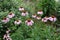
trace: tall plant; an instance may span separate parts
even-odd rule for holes
[[[15,1],[11,0],[0,0],[0,11],[5,11],[8,10],[9,12],[12,7],[15,8],[16,8],[17,4]]]
[[[56,5],[55,0],[39,0],[35,1],[35,7],[36,11],[41,10],[43,10],[44,14],[43,13],[43,18],[45,16],[49,16],[53,14],[53,16],[56,12]]]
[[[56,0],[43,0],[42,2],[42,6],[44,13],[43,17],[44,16],[49,16],[53,14],[53,16],[56,12],[55,1]]]
[[[59,22],[60,18],[60,0],[58,0],[56,3],[56,7],[57,11],[56,15],[58,19]]]

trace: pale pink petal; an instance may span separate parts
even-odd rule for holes
[[[32,22],[28,22],[27,24],[28,26],[32,26],[34,24]]]
[[[53,21],[53,18],[51,17],[48,18],[50,19],[48,20]]]
[[[54,18],[54,22],[58,19]]]
[[[32,18],[36,18],[36,16],[34,15],[32,15]]]
[[[25,9],[23,8],[19,8],[19,11],[23,11]]]
[[[46,21],[48,20],[43,18],[42,21],[44,22],[48,22]]]
[[[39,20],[42,18],[40,17],[35,17]]]
[[[13,23],[18,25],[21,24],[21,20],[17,21],[19,22],[16,21]]]
[[[26,16],[26,14],[24,13],[20,14],[23,16]]]
[[[34,23],[32,19],[31,22],[32,23]]]
[[[6,20],[2,20],[2,22],[6,23],[10,21],[9,17],[8,19],[7,17]]]
[[[43,12],[37,12],[37,14],[41,14],[42,16]]]
[[[12,18],[16,15],[14,14],[6,16],[9,18]]]

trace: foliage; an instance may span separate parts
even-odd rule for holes
[[[60,20],[59,16],[60,18],[60,14],[56,14],[59,13],[60,13],[59,11],[60,11],[59,7],[60,9],[60,7],[59,3],[56,8],[55,1],[53,0],[42,0],[44,1],[40,0],[27,0],[29,1],[25,0],[0,0],[0,32],[1,36],[0,34],[0,40],[2,40],[3,36],[4,35],[6,30],[9,28],[11,31],[11,35],[10,35],[12,39],[13,40],[48,40],[46,39],[51,40],[59,40],[60,38],[60,34],[56,33],[56,29],[54,25],[54,28],[52,25],[44,23],[39,20],[33,19],[31,17],[32,14],[37,13],[38,10],[43,10],[44,13],[43,18],[44,16],[48,16],[52,15],[52,14],[57,16],[58,20],[59,20]],[[2,18],[7,16],[10,11],[12,11],[16,16],[15,17],[11,19],[11,21],[6,24],[5,24],[1,22]],[[20,14],[22,13],[17,9],[22,6],[23,7],[29,12],[29,16],[25,17],[22,17]],[[33,26],[27,26],[25,23],[26,18],[27,19],[30,18],[35,22]],[[14,21],[17,19],[19,19],[23,21],[24,22],[20,25],[19,26],[15,25],[14,26]],[[59,5],[59,6],[58,7],[58,5]],[[58,22],[59,22],[60,21],[58,21]]]
[[[49,16],[53,14],[53,16],[56,12],[56,10],[55,1],[53,0],[45,0],[41,3],[44,4],[42,6],[44,13],[44,15]]]
[[[60,20],[59,16],[60,18],[60,2],[59,4],[60,0],[57,4],[56,2],[57,7],[56,5],[57,12],[56,15],[58,19],[59,20]]]
[[[9,12],[12,7],[15,8],[16,8],[17,4],[15,1],[11,0],[1,0],[0,3],[0,11],[5,11],[9,10]]]

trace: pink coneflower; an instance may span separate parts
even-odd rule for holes
[[[22,16],[27,16],[28,14],[28,12],[24,11],[23,11],[21,15]]]
[[[5,17],[4,17],[2,21],[2,22],[6,23],[10,21],[10,19]]]
[[[36,18],[36,16],[38,15],[34,14],[33,13],[32,18]]]
[[[40,10],[36,13],[42,15],[44,13],[42,12],[44,11]]]
[[[13,23],[18,25],[22,23],[22,21],[21,20],[17,20]]]
[[[49,20],[54,22],[58,19],[54,16],[51,16],[50,18],[49,16]]]
[[[47,22],[48,21],[48,17],[46,17],[42,18],[43,23],[44,22]]]
[[[19,11],[24,11],[24,9],[25,8],[21,7],[20,6]]]
[[[34,22],[32,21],[34,20],[29,19],[24,22],[28,25],[26,26],[32,26]]]
[[[37,16],[36,19],[40,20],[42,18],[39,16]]]
[[[3,39],[7,38],[6,33],[3,37]]]
[[[6,37],[6,40],[9,36],[10,38],[9,34],[5,34],[3,37],[4,40]]]
[[[10,31],[11,30],[7,30],[6,33],[8,34]]]
[[[11,12],[12,13],[9,13],[7,17],[9,18],[13,18],[15,15],[15,14]]]

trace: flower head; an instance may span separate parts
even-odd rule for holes
[[[42,19],[43,22],[47,22],[49,18],[47,16],[43,18]]]
[[[8,34],[9,34],[10,30],[9,29],[5,32]]]
[[[24,22],[28,25],[26,26],[32,26],[34,22],[32,21],[34,20],[29,19]]]
[[[5,34],[3,37],[4,40],[6,37],[6,40],[9,36],[10,38],[9,34]]]
[[[33,13],[32,18],[36,18],[36,16],[38,15],[34,14]]]
[[[18,25],[21,24],[22,21],[21,20],[17,20],[13,23]]]
[[[49,20],[54,22],[58,19],[54,16],[51,16],[50,18],[49,16]]]
[[[7,17],[9,18],[13,18],[15,15],[15,14],[11,12],[12,13],[9,13]]]
[[[20,6],[19,11],[24,11],[24,9],[25,8],[21,7]]]
[[[28,12],[24,11],[23,11],[21,15],[23,16],[27,16],[28,14]]]
[[[4,17],[2,21],[2,22],[6,23],[10,21],[10,19],[5,17]]]
[[[36,19],[40,20],[42,18],[39,16],[37,16]]]
[[[42,15],[44,13],[42,12],[44,11],[40,10],[36,13]]]

